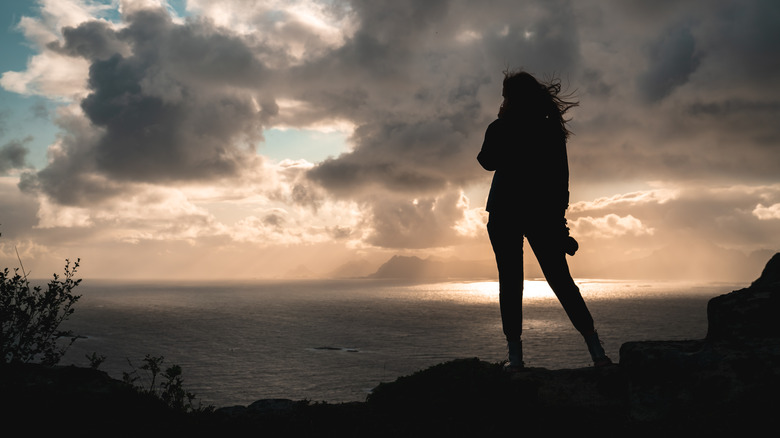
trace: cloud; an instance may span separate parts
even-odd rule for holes
[[[449,119],[441,118],[430,120],[378,124],[374,126],[364,125],[357,128],[352,140],[357,145],[354,151],[322,162],[309,172],[310,178],[337,194],[357,194],[378,188],[403,193],[429,193],[444,190],[451,181],[466,180],[475,173],[472,156],[474,151],[466,148],[466,138]]]
[[[652,102],[662,99],[668,95],[676,88],[686,83],[699,64],[698,56],[695,45],[695,40],[688,26],[681,26],[667,31],[650,47],[648,60],[649,66],[647,70],[639,76],[638,80],[641,93],[647,99]]]
[[[768,2],[739,3],[730,1],[695,2],[664,2],[651,12],[637,2],[613,3],[595,9],[592,4],[577,4],[585,19],[578,21],[584,70],[596,83],[583,90],[581,105],[574,113],[575,134],[570,144],[571,173],[584,183],[615,180],[712,180],[733,182],[770,183],[776,180],[771,162],[776,162],[778,129],[770,120],[777,118],[776,92],[779,88],[774,61],[780,58],[777,45],[777,27],[768,23],[780,13],[779,5]]]
[[[14,188],[18,179],[12,177],[0,175],[0,203],[3,207],[3,212],[0,216],[0,232],[2,235],[1,241],[23,237],[30,237],[29,232],[31,225],[35,223],[35,217],[38,205],[36,199],[24,195]]]
[[[75,27],[66,27],[62,29],[64,43],[58,40],[53,41],[47,44],[47,48],[54,52],[73,57],[79,57],[89,60],[105,60],[117,54],[129,54],[130,48],[119,37],[110,23],[103,21],[87,21]]]
[[[33,137],[28,137],[22,140],[12,140],[1,146],[0,147],[0,175],[14,169],[22,169],[28,167],[26,157],[29,151],[25,144],[31,142]]]
[[[84,18],[99,13],[75,1],[79,14],[37,22],[44,55],[89,67],[89,77],[82,73],[80,87],[91,94],[81,102],[89,121],[106,131],[94,150],[95,171],[120,180],[173,181],[235,174],[267,126],[304,127],[341,120],[356,127],[351,152],[311,169],[312,178],[329,190],[347,194],[347,187],[376,184],[400,192],[417,183],[436,192],[449,184],[469,184],[484,178],[471,157],[499,101],[500,70],[508,66],[522,66],[543,76],[557,71],[575,87],[584,90],[571,147],[572,171],[585,182],[607,179],[701,178],[716,174],[734,178],[771,179],[772,141],[780,137],[773,123],[778,106],[761,87],[775,87],[777,82],[751,83],[742,70],[771,71],[776,30],[769,18],[779,9],[771,1],[741,5],[721,0],[705,11],[696,3],[666,2],[650,11],[639,3],[496,2],[487,7],[475,2],[254,2],[228,0],[217,2],[188,2],[189,18],[172,18],[165,9],[140,2],[124,2],[122,24]],[[751,152],[736,162],[731,151],[736,145]],[[143,118],[142,113],[160,120],[166,133]],[[27,20],[25,26],[32,38],[35,20]],[[160,163],[177,159],[166,173]],[[645,98],[665,105],[646,105]],[[281,102],[298,102],[294,108]]]
[[[51,98],[68,100],[83,94],[85,90],[85,81],[88,65],[85,61],[81,60],[74,61],[71,57],[65,56],[52,52],[46,52],[32,58],[29,62],[26,70],[22,72],[7,71],[0,78],[0,85],[7,90],[24,95],[41,95]]]
[[[347,2],[290,1],[268,1],[260,2],[240,0],[209,1],[193,0],[187,2],[187,9],[195,15],[206,17],[219,27],[233,30],[237,34],[246,36],[248,41],[253,41],[254,46],[263,48],[260,54],[263,60],[276,67],[297,64],[318,57],[327,55],[330,50],[341,46],[354,30],[354,13]]]
[[[262,139],[262,126],[278,109],[235,87],[254,73],[262,73],[262,67],[240,41],[215,32],[207,22],[196,22],[186,25],[176,25],[164,11],[143,9],[125,18],[126,26],[118,30],[103,22],[89,21],[76,27],[63,29],[64,42],[49,43],[48,47],[54,51],[84,58],[90,62],[88,85],[89,93],[80,102],[80,112],[73,109],[59,119],[60,127],[71,135],[62,137],[54,147],[54,161],[35,175],[29,174],[22,187],[37,187],[59,202],[66,204],[88,203],[124,193],[124,182],[157,183],[171,181],[204,181],[234,176],[260,160],[255,153],[255,144]],[[213,76],[221,76],[221,82],[209,85]],[[69,188],[63,193],[63,184]]]
[[[60,132],[48,151],[49,161],[42,169],[19,168],[21,149],[6,145],[3,150],[21,173],[19,185],[38,206],[39,233],[53,232],[60,228],[135,245],[161,241],[291,245],[331,241],[354,248],[438,250],[485,241],[482,202],[491,177],[474,160],[500,102],[502,69],[521,67],[544,78],[557,73],[582,104],[572,112],[574,134],[569,143],[572,193],[618,193],[609,197],[574,200],[568,214],[586,253],[590,244],[605,245],[624,258],[629,248],[647,252],[688,234],[745,250],[774,245],[776,235],[777,175],[780,103],[777,1],[658,2],[532,1],[436,1],[416,2],[188,0],[186,17],[178,17],[161,1],[121,1],[120,20],[109,14],[117,4],[45,0],[38,18],[22,18],[19,27],[39,52],[31,58],[25,71],[4,73],[0,83],[8,91],[45,97],[61,103],[54,118]],[[277,163],[262,157],[263,132],[269,128],[319,129],[343,125],[350,134],[343,153],[318,162],[285,160]],[[624,186],[652,188],[626,193]],[[165,224],[166,214],[178,223]]]
[[[457,228],[464,219],[465,209],[468,205],[463,203],[461,194],[449,193],[443,196],[419,198],[408,201],[404,198],[390,199],[385,197],[380,201],[373,199],[369,201],[371,230],[367,238],[367,242],[373,245],[386,248],[408,248],[413,249],[451,246],[457,243],[461,238]]]
[[[579,236],[609,238],[613,238],[630,234],[638,236],[654,234],[654,229],[646,227],[640,220],[631,215],[623,217],[613,214],[609,214],[605,216],[597,218],[587,216],[579,218],[569,223],[572,230]]]
[[[734,248],[749,252],[764,248],[777,248],[780,243],[777,239],[777,224],[770,220],[780,199],[780,187],[776,184],[769,186],[744,186],[716,187],[688,186],[670,187],[638,192],[573,204],[567,215],[575,236],[587,240],[596,239],[605,242],[613,237],[621,236],[626,248],[642,248],[646,251],[671,245],[682,239],[697,239],[704,241],[716,242],[725,247]],[[767,203],[774,207],[764,207]]]
[[[765,220],[780,219],[780,203],[779,203],[768,206],[765,206],[761,204],[758,204],[752,213],[760,220]]]

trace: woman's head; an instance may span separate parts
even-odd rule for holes
[[[559,79],[554,78],[549,82],[541,82],[528,72],[521,71],[504,71],[504,77],[502,94],[504,98],[498,117],[544,118],[553,121],[560,128],[563,135],[567,137],[570,133],[565,126],[566,120],[562,117],[570,108],[577,106],[579,102],[567,100],[568,96],[560,96],[561,87]]]
[[[502,94],[505,100],[505,104],[510,105],[514,108],[518,109],[522,108],[528,110],[536,108],[538,112],[548,99],[547,92],[544,86],[537,81],[531,74],[523,71],[517,72],[505,72]]]

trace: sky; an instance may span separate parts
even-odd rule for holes
[[[187,0],[5,0],[0,9],[0,263],[43,277],[61,271],[66,259],[81,259],[81,277],[126,279],[250,279],[372,271],[394,255],[492,262],[484,206],[492,175],[476,162],[487,125],[497,117],[504,70],[521,68],[543,79],[557,77],[581,104],[571,111],[569,226],[581,249],[570,261],[574,277],[733,280],[751,282],[780,244],[780,21],[780,2],[769,0],[634,1],[622,0],[537,1]],[[529,273],[535,272],[528,248]]]

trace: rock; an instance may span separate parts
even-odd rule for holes
[[[708,329],[707,338],[712,340],[733,338],[757,337],[761,338],[774,337],[780,337],[780,253],[773,256],[767,264],[759,278],[750,287],[729,293],[712,299],[708,304],[707,310],[708,320]]]
[[[153,431],[162,435],[192,432],[196,430],[192,417],[169,407],[157,397],[137,390],[130,385],[110,377],[102,371],[72,366],[61,366],[49,367],[37,364],[0,364],[0,407],[6,427],[11,424],[22,425],[21,430],[26,430],[36,436],[67,433],[84,436],[139,436]]]
[[[711,299],[707,305],[708,333],[704,340],[628,342],[620,348],[620,366],[627,378],[627,399],[630,417],[635,421],[649,423],[692,424],[698,421],[707,421],[711,427],[749,427],[762,423],[762,416],[779,408],[776,395],[780,387],[780,315],[778,305],[780,294],[780,254],[776,254],[768,263],[760,278],[749,287]]]
[[[235,406],[219,408],[217,411],[225,414],[231,417],[237,417],[245,415],[261,415],[270,413],[279,414],[289,413],[300,403],[289,399],[261,399],[252,403],[248,406]]]

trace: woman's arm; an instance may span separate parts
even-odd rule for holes
[[[499,168],[506,155],[506,141],[503,126],[503,121],[499,119],[490,124],[487,129],[481,150],[477,157],[479,162],[483,168],[489,171],[494,171]]]

